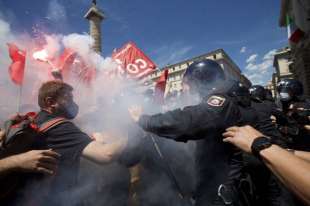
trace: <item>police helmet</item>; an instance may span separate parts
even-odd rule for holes
[[[249,90],[250,96],[254,99],[261,101],[265,100],[266,96],[266,90],[263,86],[259,85],[254,85],[250,87]]]
[[[248,96],[248,97],[250,96],[248,87],[247,87],[242,83],[238,81],[233,80],[232,83],[232,85],[229,91],[228,92],[229,95],[232,96],[236,97],[239,96]]]
[[[279,94],[281,102],[282,101],[289,101],[294,99],[298,97],[303,95],[303,86],[301,82],[297,80],[293,79],[282,79],[277,85],[277,90]]]
[[[250,97],[249,88],[240,82],[238,81],[233,81],[232,85],[229,91],[228,90],[228,95],[229,95],[237,99],[238,103],[243,106],[249,106],[251,105],[251,101]]]
[[[183,77],[183,81],[191,87],[198,89],[198,91],[204,89],[209,87],[207,86],[214,86],[213,84],[218,81],[221,80],[225,80],[225,75],[223,70],[219,64],[215,61],[207,59],[203,59],[205,60],[196,61],[189,66],[186,71]]]
[[[270,101],[274,102],[274,99],[272,93],[269,89],[264,90],[266,91],[266,95],[265,99]]]

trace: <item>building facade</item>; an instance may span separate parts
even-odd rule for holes
[[[277,79],[280,80],[286,78],[293,78],[292,67],[293,66],[291,50],[289,47],[288,47],[278,50],[274,56],[274,60],[273,65],[275,69],[275,74]]]
[[[304,91],[305,95],[309,96],[310,94],[310,39],[308,39],[305,43],[304,45],[300,45],[300,47],[296,48],[294,52],[293,53],[293,59],[294,65],[293,63],[292,71],[294,75],[295,78],[302,82],[304,87]]]
[[[276,87],[277,83],[283,79],[292,78],[294,78],[295,77],[292,71],[293,69],[293,65],[291,48],[287,47],[278,50],[274,56],[274,60],[273,64],[275,71],[275,72],[272,77],[272,79],[268,84],[267,86],[269,90],[271,90],[273,95],[276,97],[277,95],[276,91]]]
[[[310,95],[310,0],[281,0],[281,5],[279,23],[280,27],[287,27],[287,29],[289,40],[288,40],[291,50],[291,60],[294,64],[291,64],[290,70],[294,77],[303,83],[304,87],[304,92],[306,95]],[[288,24],[289,23],[294,26],[287,26]],[[290,18],[290,22],[286,21]]]
[[[172,65],[168,65],[161,70],[157,70],[150,74],[147,78],[150,83],[151,81],[151,88],[154,88],[156,82],[162,73],[164,69],[168,69],[169,73],[168,74],[168,78],[166,86],[166,94],[174,92],[181,92],[182,88],[182,82],[183,76],[187,68],[191,64],[195,61],[205,59],[209,59],[217,61],[222,67],[225,74],[226,78],[240,81],[247,86],[251,86],[251,82],[242,74],[240,69],[233,61],[223,49],[219,49],[196,57],[179,62]]]

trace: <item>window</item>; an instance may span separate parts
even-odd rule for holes
[[[216,60],[216,54],[214,54],[213,57],[214,60]]]

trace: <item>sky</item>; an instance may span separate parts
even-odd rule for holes
[[[98,6],[104,11],[106,18],[102,23],[103,41],[103,56],[110,57],[114,48],[119,48],[128,41],[133,41],[160,67],[203,54],[219,48],[224,49],[240,68],[243,73],[255,84],[265,84],[269,81],[274,70],[272,66],[274,52],[288,45],[286,30],[278,26],[278,21],[280,10],[280,0],[156,0],[97,0]],[[29,1],[15,0],[0,0],[0,19],[9,23],[11,30],[15,33],[26,33],[33,36],[33,28],[37,28],[46,33],[68,34],[73,33],[87,33],[89,28],[88,22],[83,17],[91,4],[91,0],[33,0]]]

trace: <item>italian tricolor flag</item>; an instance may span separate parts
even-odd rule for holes
[[[294,22],[294,20],[288,15],[286,15],[286,23],[288,34],[288,38],[292,43],[297,44],[300,40],[305,34],[302,30],[298,28]]]

